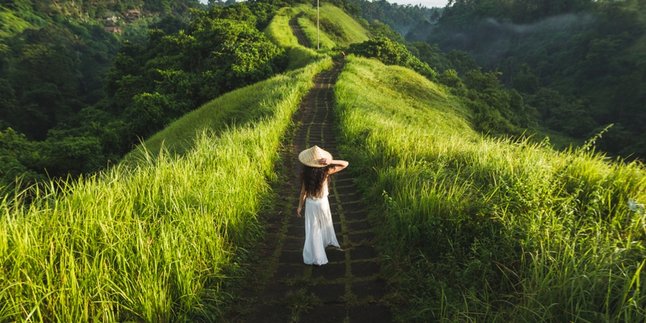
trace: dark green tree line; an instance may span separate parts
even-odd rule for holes
[[[267,2],[255,2],[206,8],[195,1],[133,1],[108,2],[84,1],[63,1],[55,5],[42,1],[10,1],[0,9],[13,17],[25,17],[25,29],[8,30],[0,40],[0,118],[0,185],[10,185],[18,175],[25,185],[47,177],[72,176],[97,170],[116,161],[142,139],[159,130],[176,118],[223,93],[266,78],[282,70],[285,65],[283,53],[260,32],[273,16],[278,5]],[[129,22],[133,27],[116,36],[103,30],[102,19],[85,21],[79,17],[111,15],[136,7],[141,16]]]
[[[615,125],[598,143],[600,148],[612,154],[635,158],[646,158],[646,141],[641,134],[646,115],[642,102],[646,102],[646,67],[642,49],[646,47],[646,3],[640,0],[606,1],[574,0],[570,1],[482,0],[453,0],[445,9],[437,24],[421,24],[407,35],[408,40],[422,41],[446,53],[457,50],[467,53],[480,65],[488,70],[501,72],[500,79],[505,85],[521,93],[525,103],[536,110],[538,125],[569,137],[574,141],[584,140],[611,123]],[[429,58],[433,51],[416,45]],[[441,62],[435,54],[434,61]]]

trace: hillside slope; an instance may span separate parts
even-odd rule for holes
[[[322,55],[311,49],[300,45],[297,38],[291,30],[289,22],[301,11],[291,7],[287,7],[279,9],[264,32],[269,39],[282,48],[286,49],[288,56],[288,69],[292,69],[302,67],[321,57]]]
[[[317,34],[317,17],[316,8],[308,5],[303,5],[282,8],[278,11],[265,31],[267,36],[278,45],[288,50],[289,60],[289,66],[293,68],[303,66],[322,53],[316,53],[317,39],[320,43],[320,49],[324,52],[328,52],[334,49],[338,49],[368,40],[370,36],[369,31],[352,17],[336,6],[329,4],[323,4],[320,8],[320,29]],[[307,38],[311,48],[306,48],[299,44],[296,36],[292,33],[290,23],[293,19]]]
[[[376,61],[351,57],[335,88],[345,156],[352,161],[355,172],[375,206],[374,217],[381,230],[379,238],[386,259],[390,259],[393,306],[401,320],[435,321],[439,320],[514,321],[643,321],[646,317],[646,287],[642,284],[646,254],[646,217],[643,208],[634,204],[646,201],[646,171],[640,163],[608,162],[604,157],[584,148],[575,151],[557,152],[544,143],[487,138],[472,130],[469,113],[460,105],[461,98],[448,95],[446,89],[404,68],[384,65]]]
[[[646,99],[646,2],[641,0],[609,1],[578,0],[553,2],[549,1],[492,0],[488,1],[458,2],[446,8],[437,24],[424,23],[407,35],[408,41],[420,40],[441,48],[445,52],[464,51],[486,69],[499,72],[504,83],[522,93],[524,102],[537,112],[532,117],[538,126],[571,138],[570,142],[584,141],[611,123],[615,125],[596,143],[600,149],[617,156],[646,160],[646,137],[641,135],[646,121],[646,111],[643,103]]]
[[[366,41],[369,37],[369,33],[366,28],[341,9],[331,4],[322,4],[319,13],[319,23],[320,29],[317,37],[317,13],[315,7],[304,5],[297,7],[300,12],[296,15],[298,23],[311,43],[313,48],[316,48],[318,38],[320,42],[320,48],[324,50],[330,50],[339,47],[346,47],[351,44]]]
[[[330,60],[323,60],[306,68],[272,78],[257,85],[244,88],[216,100],[179,120],[155,137],[165,139],[166,146],[179,154],[139,155],[134,164],[121,165],[77,181],[52,182],[45,188],[36,188],[20,193],[14,199],[0,199],[0,305],[0,321],[143,321],[217,321],[229,296],[221,290],[231,277],[240,275],[238,265],[250,243],[256,240],[261,231],[258,214],[262,204],[269,196],[269,185],[280,142],[302,97],[311,86],[314,75],[331,64]],[[235,101],[241,96],[247,96],[261,103],[244,106],[248,101]],[[145,144],[151,149],[159,149],[161,141],[154,139]],[[246,115],[242,124],[231,122],[243,114]]]
[[[362,187],[379,233],[380,250],[390,276],[388,301],[400,321],[645,321],[646,287],[643,282],[646,262],[646,217],[642,205],[646,199],[646,171],[641,163],[611,162],[586,147],[559,153],[545,143],[488,138],[473,129],[477,119],[461,98],[445,87],[401,66],[387,66],[375,60],[350,56],[334,88],[339,133],[336,138],[343,156],[351,161],[350,173]],[[332,65],[331,58],[297,44],[288,24],[294,18],[305,31],[311,27],[310,8],[299,7],[281,9],[264,32],[272,41],[289,51],[291,72],[230,92],[183,116],[147,140],[121,164],[103,172],[74,181],[49,182],[46,189],[34,188],[0,202],[0,321],[218,321],[232,296],[231,279],[244,277],[245,258],[264,229],[258,213],[271,197],[270,187],[281,141],[290,127],[291,119],[305,93],[311,88],[314,75]],[[326,50],[365,40],[369,34],[347,16],[340,17],[332,5],[323,7],[332,26],[325,30]],[[302,306],[300,295],[286,295]],[[350,267],[343,267],[345,276],[354,277]]]

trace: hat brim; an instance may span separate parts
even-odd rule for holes
[[[301,161],[301,163],[305,166],[311,167],[314,168],[322,168],[328,166],[326,165],[310,163],[306,163]]]
[[[328,152],[316,146],[314,146],[301,152],[298,157],[300,162],[304,165],[315,168],[320,168],[325,167],[328,165],[323,165],[318,162],[321,158],[329,159],[327,160],[331,161],[333,159],[332,155]]]

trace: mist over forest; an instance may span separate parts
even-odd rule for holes
[[[0,321],[73,322],[304,322],[333,320],[347,322],[503,322],[646,322],[646,235],[646,135],[646,0],[450,0],[444,9],[392,4],[384,0],[329,0],[324,2],[297,0],[35,0],[0,0]],[[316,185],[324,196],[307,195],[305,173],[297,154],[315,144],[333,153],[335,159],[316,171]],[[330,232],[343,241],[317,267],[305,260],[308,239],[324,250]],[[324,208],[312,212],[310,197]],[[322,222],[330,231],[318,232]]]
[[[91,173],[115,163],[137,144],[177,118],[222,93],[284,71],[287,65],[285,53],[265,38],[263,30],[276,9],[291,1],[252,1],[245,4],[212,0],[205,5],[196,0],[174,1],[28,1],[4,1],[0,6],[0,119],[1,181],[14,188],[17,178],[25,185],[46,179]],[[579,145],[612,124],[595,146],[613,156],[642,160],[646,154],[646,138],[641,135],[646,119],[643,103],[646,99],[646,47],[644,1],[594,1],[588,0],[544,1],[456,0],[441,8],[391,4],[386,1],[345,0],[334,3],[362,19],[375,38],[384,37],[370,46],[390,46],[391,41],[404,45],[420,63],[402,63],[429,75],[428,67],[448,84],[463,84],[474,100],[469,105],[479,117],[476,126],[484,133],[503,135],[531,135],[538,139],[549,136],[556,148]],[[249,52],[257,53],[252,57],[244,57]]]
[[[505,85],[521,93],[525,102],[534,109],[535,130],[563,139],[561,145],[581,142],[593,136],[608,125],[613,125],[597,144],[597,148],[614,156],[642,159],[646,156],[646,139],[642,134],[646,120],[646,64],[646,3],[642,1],[566,1],[537,3],[519,0],[510,2],[492,1],[452,1],[436,23],[422,23],[405,35],[407,40],[427,42],[443,52],[464,51],[485,69],[498,72]]]
[[[408,47],[438,72],[454,69],[461,76],[474,66],[486,71],[494,72],[505,87],[522,95],[527,117],[533,122],[523,125],[538,137],[549,136],[557,148],[579,145],[611,124],[609,129],[596,144],[596,148],[611,155],[631,159],[643,159],[646,154],[646,142],[642,133],[646,118],[643,102],[646,102],[646,50],[645,1],[602,1],[578,0],[537,2],[533,1],[455,0],[442,9],[393,5],[384,1],[360,2],[362,17],[368,20],[377,19],[385,22],[409,42]],[[462,57],[451,65],[445,57]]]

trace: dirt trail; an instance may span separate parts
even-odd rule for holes
[[[309,48],[311,45],[309,39],[307,38],[299,25],[297,20],[303,15],[301,14],[300,14],[293,17],[289,20],[289,25],[292,31],[292,32],[297,39],[300,45]]]
[[[304,219],[295,216],[298,199],[300,165],[297,160],[297,152],[315,144],[327,149],[337,158],[344,158],[338,154],[334,123],[335,125],[333,86],[343,66],[337,62],[333,68],[316,76],[314,88],[307,94],[294,118],[297,128],[291,141],[283,154],[285,178],[283,184],[277,188],[279,195],[279,204],[268,218],[267,236],[257,252],[259,259],[255,265],[246,291],[247,297],[240,302],[238,312],[231,320],[245,322],[391,322],[390,311],[383,301],[386,285],[380,274],[380,260],[373,245],[375,236],[367,219],[366,206],[347,171],[336,174],[330,184],[330,201],[336,234],[344,252],[329,247],[326,251],[330,262],[323,266],[311,266],[303,264],[302,251],[304,240]]]

